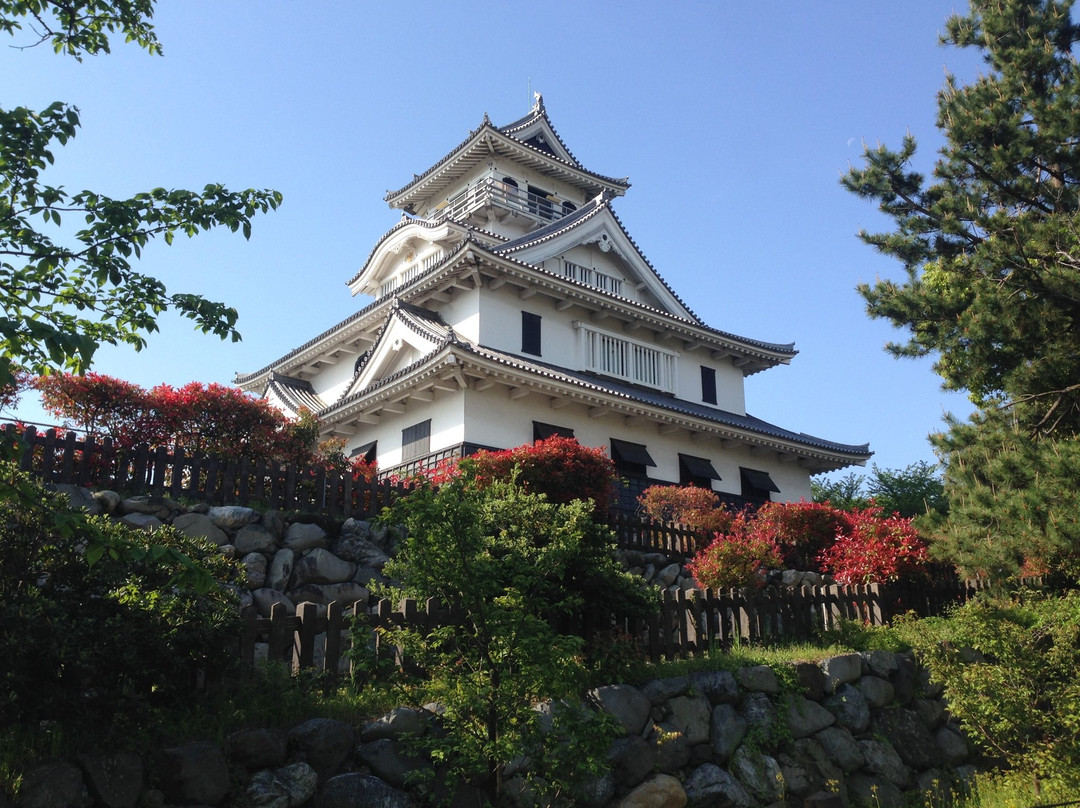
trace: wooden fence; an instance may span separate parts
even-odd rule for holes
[[[652,662],[699,657],[736,645],[811,640],[819,631],[837,629],[843,619],[870,625],[886,625],[897,615],[912,611],[923,617],[941,614],[948,608],[965,602],[990,587],[986,580],[943,582],[924,587],[868,585],[836,585],[783,589],[713,591],[697,590],[664,592],[658,612],[642,621],[592,615],[562,629],[592,641],[602,634],[624,637],[637,644],[642,657]],[[357,620],[367,624],[371,631],[370,641],[378,654],[395,658],[399,665],[407,665],[396,648],[380,646],[378,629],[401,626],[429,629],[445,624],[449,616],[432,600],[423,603],[408,599],[395,604],[383,599],[367,609],[360,603],[344,608],[335,602],[324,608],[305,602],[291,615],[283,604],[274,605],[270,618],[258,618],[252,610],[246,613],[241,652],[243,661],[254,663],[256,642],[267,643],[267,659],[282,661],[296,671],[307,668],[325,672],[332,678],[351,669],[345,657],[351,639],[345,633]]]
[[[181,448],[138,446],[128,449],[118,448],[109,437],[97,442],[91,437],[81,438],[73,431],[60,436],[53,428],[41,433],[31,426],[20,432],[16,424],[8,423],[0,427],[0,443],[17,455],[20,468],[49,483],[108,488],[127,494],[147,494],[204,502],[214,505],[239,505],[291,511],[319,512],[333,518],[368,518],[376,515],[408,490],[408,484],[400,481],[359,479],[348,473],[335,473],[324,468],[242,459],[230,460],[211,455],[188,454]],[[692,533],[675,527],[643,521],[631,514],[614,512],[610,521],[620,548],[662,553],[678,561],[692,556],[701,540]]]

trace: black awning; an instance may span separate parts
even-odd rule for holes
[[[551,437],[558,436],[566,438],[575,438],[574,430],[570,428],[534,421],[533,424],[533,441],[544,440]]]
[[[697,478],[716,480],[722,479],[708,459],[683,454],[679,453],[680,464],[689,476]]]
[[[377,445],[377,441],[371,441],[355,448],[349,454],[350,459],[361,457],[368,462],[374,462],[376,457]]]
[[[657,466],[648,452],[645,445],[614,439],[610,439],[612,458],[617,462],[646,466]]]
[[[768,473],[756,470],[741,468],[740,470],[743,484],[761,491],[768,491],[780,493],[780,490],[772,480]]]

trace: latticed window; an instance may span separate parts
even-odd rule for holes
[[[594,329],[578,321],[575,325],[579,332],[581,365],[585,369],[670,392],[675,392],[675,386],[677,354],[641,342]]]
[[[595,288],[615,294],[621,294],[622,282],[621,278],[568,261],[563,260],[563,272],[564,276]]]

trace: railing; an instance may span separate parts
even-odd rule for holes
[[[0,441],[18,454],[18,467],[48,483],[110,488],[128,494],[147,494],[191,499],[217,505],[233,504],[293,511],[318,511],[333,517],[373,517],[409,490],[404,482],[387,480],[366,481],[348,472],[337,472],[316,466],[304,466],[268,461],[252,461],[247,458],[226,459],[212,455],[188,454],[183,448],[151,447],[143,443],[129,449],[117,447],[109,437],[98,442],[92,437],[81,439],[72,431],[60,437],[54,429],[39,434],[32,426],[20,433],[14,423],[0,426]]]
[[[964,603],[990,587],[985,579],[919,585],[836,585],[782,589],[711,591],[664,591],[658,612],[646,619],[631,620],[612,615],[585,614],[560,626],[560,631],[584,637],[587,641],[601,634],[620,636],[636,643],[642,657],[652,662],[697,657],[730,649],[735,643],[750,644],[810,640],[824,630],[836,629],[844,619],[870,625],[887,625],[894,617],[911,611],[922,617],[939,615],[952,606]],[[303,602],[292,615],[284,604],[275,604],[269,618],[259,618],[252,612],[246,613],[241,647],[243,660],[251,664],[257,657],[256,642],[267,643],[266,658],[291,666],[292,670],[313,669],[335,677],[352,671],[347,652],[354,635],[347,632],[359,620],[372,631],[367,641],[374,653],[406,666],[399,649],[382,642],[379,629],[406,626],[428,630],[450,623],[450,615],[431,600],[424,602],[406,599],[395,604],[383,599],[366,608],[360,603],[344,607],[334,602],[326,608]],[[1040,585],[1037,578],[1026,583]]]
[[[464,220],[474,211],[487,205],[494,205],[518,213],[525,214],[541,222],[556,221],[573,212],[577,208],[566,208],[563,201],[527,192],[496,179],[486,178],[472,185],[436,208],[432,214],[432,218],[437,219],[449,218],[455,220]]]

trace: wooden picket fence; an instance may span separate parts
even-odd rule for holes
[[[663,592],[659,611],[644,620],[590,614],[559,628],[563,631],[580,635],[590,642],[601,636],[621,638],[636,644],[643,658],[652,662],[699,657],[731,648],[735,644],[760,644],[809,640],[823,630],[837,629],[843,619],[869,625],[886,625],[897,615],[912,612],[924,617],[942,614],[949,607],[963,603],[990,587],[984,578],[964,581],[941,582],[928,586],[836,585],[780,589],[716,591],[700,590]],[[326,673],[331,680],[352,670],[346,654],[351,642],[350,627],[360,621],[368,626],[367,642],[379,656],[394,659],[398,666],[408,667],[398,648],[382,643],[380,629],[403,626],[429,630],[445,624],[451,616],[433,600],[423,602],[407,599],[395,604],[383,599],[368,608],[362,603],[321,607],[308,603],[300,604],[293,615],[284,604],[275,604],[269,617],[258,617],[252,609],[245,613],[241,652],[242,661],[255,663],[257,643],[266,643],[266,658],[289,666],[295,672],[306,668]],[[1029,579],[1027,585],[1040,585],[1039,579]]]
[[[0,427],[0,445],[17,454],[20,468],[49,483],[107,488],[128,494],[148,494],[220,505],[242,505],[289,511],[317,512],[333,518],[369,518],[379,513],[410,489],[408,483],[400,480],[361,480],[348,473],[334,473],[322,468],[244,459],[228,460],[212,455],[189,454],[183,448],[136,446],[128,450],[117,447],[109,437],[99,442],[90,437],[82,438],[70,431],[60,436],[54,428],[41,433],[32,426],[21,431],[10,422]],[[701,539],[686,529],[644,521],[632,514],[613,512],[610,520],[619,548],[662,553],[677,561],[695,554]]]

